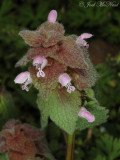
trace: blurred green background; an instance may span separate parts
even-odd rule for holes
[[[88,2],[95,5],[97,1],[66,0],[0,0],[0,129],[8,119],[13,118],[19,119],[23,122],[27,122],[38,127],[41,125],[39,119],[40,115],[36,105],[36,99],[37,91],[32,87],[29,93],[21,91],[20,87],[13,82],[16,75],[27,68],[14,68],[15,64],[26,52],[29,47],[24,42],[18,35],[18,32],[24,29],[34,30],[42,23],[46,21],[49,11],[53,9],[57,10],[58,14],[58,21],[64,24],[66,32],[66,34],[75,34],[79,35],[85,32],[91,33],[95,36],[89,41],[90,45],[89,49],[91,58],[97,69],[99,74],[99,79],[94,89],[97,98],[102,106],[106,107],[110,110],[108,122],[92,129],[87,129],[82,132],[76,132],[75,151],[75,160],[120,160],[120,89],[120,16],[120,1],[115,1],[113,2],[119,5],[117,7],[111,6],[108,3],[106,7],[95,6],[93,7],[84,7],[82,4],[86,6]],[[49,146],[53,154],[56,158],[58,160],[64,159],[66,147],[62,134],[58,128],[50,121],[46,133]],[[105,2],[104,0],[99,2]]]

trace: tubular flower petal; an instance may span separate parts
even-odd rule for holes
[[[81,45],[86,46],[87,44],[87,42],[83,39],[80,38],[82,37],[78,37],[77,41],[76,42]]]
[[[86,108],[82,107],[81,107],[79,112],[78,115],[79,116],[85,118],[87,120],[89,121],[87,122],[91,122],[95,121],[95,119],[94,115],[91,114]]]
[[[84,33],[82,34],[77,38],[76,43],[84,46],[88,49],[89,48],[89,44],[83,39],[91,38],[93,35],[88,33]]]
[[[87,50],[89,48],[89,44],[87,42],[86,46]]]
[[[85,33],[81,34],[80,38],[81,36],[81,39],[87,39],[92,37],[93,35],[88,33]]]
[[[19,84],[23,84],[22,89],[22,90],[26,90],[28,92],[29,91],[28,84],[29,86],[32,82],[32,80],[30,76],[30,72],[26,71],[27,72],[23,72],[18,75],[15,79],[14,82]]]
[[[45,77],[45,73],[41,70],[47,65],[48,62],[47,59],[39,56],[40,57],[36,57],[33,61],[33,66],[36,66],[36,69],[38,69],[37,75],[38,79],[40,77]]]
[[[56,22],[57,17],[57,13],[56,10],[51,10],[48,16],[48,22],[54,22],[52,23]]]
[[[60,82],[63,87],[65,86],[67,88],[67,92],[70,93],[75,90],[75,87],[73,86],[71,86],[71,79],[67,73],[63,73],[65,74],[60,75],[59,80],[59,84]]]

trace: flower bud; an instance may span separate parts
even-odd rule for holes
[[[81,39],[87,39],[92,37],[93,35],[88,33],[85,33],[81,34],[80,38],[81,36]]]
[[[92,122],[96,120],[95,119],[94,115],[91,114],[86,108],[82,107],[81,107],[79,112],[78,115],[79,116],[85,118],[88,122]]]
[[[51,10],[48,16],[48,22],[54,22],[52,23],[56,22],[57,17],[57,13],[56,10]]]

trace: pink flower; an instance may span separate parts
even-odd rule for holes
[[[79,112],[78,115],[79,116],[85,118],[87,120],[89,121],[87,122],[91,122],[95,121],[95,119],[94,115],[91,114],[86,108],[82,107],[81,107]]]
[[[73,86],[71,86],[71,79],[67,73],[62,73],[64,74],[60,75],[59,80],[59,84],[60,82],[63,87],[65,86],[67,88],[67,92],[70,93],[75,90],[75,87]]]
[[[56,10],[51,10],[48,16],[48,22],[52,22],[52,23],[56,22],[57,17],[57,13]]]
[[[18,75],[15,79],[14,82],[20,84],[25,84],[22,86],[22,90],[26,90],[28,92],[29,91],[28,84],[29,86],[32,82],[32,80],[30,76],[30,72],[26,71],[27,72],[23,72]]]
[[[37,75],[38,79],[40,77],[45,77],[45,74],[42,69],[46,66],[48,62],[47,59],[39,56],[40,57],[36,57],[33,61],[33,66],[36,66],[36,69],[38,69]]]
[[[89,48],[89,44],[83,39],[91,38],[93,35],[88,33],[84,33],[82,34],[77,38],[76,43],[81,45],[86,46],[87,50]]]

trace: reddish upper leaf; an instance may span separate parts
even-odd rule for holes
[[[25,145],[24,149],[24,153],[18,152],[14,150],[10,150],[8,153],[8,155],[10,159],[11,160],[34,160],[35,159],[35,155],[37,152],[36,146],[35,146],[34,142],[26,142]]]
[[[37,149],[34,142],[26,142],[25,144],[25,148],[24,153],[32,157],[34,157],[37,152]]]
[[[15,136],[10,139],[7,139],[6,143],[8,148],[9,148],[15,151],[23,152],[24,154],[24,150],[26,138],[25,138],[23,133],[21,133],[21,134],[17,136],[13,135]]]
[[[49,32],[53,31],[58,33],[62,35],[66,32],[65,31],[63,25],[57,22],[53,23],[49,22],[44,22],[46,23],[41,24],[40,28],[39,26],[37,30],[41,32],[39,33],[43,33],[45,31]]]
[[[38,48],[30,48],[27,53],[29,57],[33,59],[34,58],[38,56],[45,57],[47,57],[55,53],[58,47],[57,46],[56,44],[55,46],[54,46],[47,48],[40,47]]]
[[[56,44],[60,41],[64,39],[63,33],[64,35],[64,29],[62,25],[57,22],[53,23],[55,24],[48,22],[46,22],[44,23],[35,31],[33,31],[27,30],[19,32],[19,35],[24,39],[27,44],[31,46],[37,48],[35,47],[40,47],[41,45],[47,48],[48,47],[52,46]]]
[[[0,134],[0,153],[5,152],[7,148],[6,147],[6,139],[2,136]]]
[[[25,66],[30,60],[30,56],[29,58],[28,54],[25,54],[15,65],[15,67]]]
[[[47,22],[46,22],[42,24],[38,29],[40,33],[44,38],[45,36],[45,42],[42,43],[43,46],[47,48],[48,47],[52,46],[56,44],[60,41],[64,40],[64,36],[63,35],[65,31],[64,32],[64,28],[63,25],[58,23],[58,22],[53,23]]]
[[[4,130],[0,133],[6,140],[6,145],[9,150],[9,148],[15,151],[24,152],[24,145],[26,141],[26,139],[23,133],[15,134],[15,130],[13,128],[10,130],[9,131],[5,129],[6,130]]]
[[[52,91],[54,89],[55,89],[58,83],[58,78],[60,75],[60,74],[64,73],[65,69],[66,71],[66,66],[55,61],[53,61],[51,66],[48,66],[44,68],[45,75],[44,79],[43,77],[37,78],[36,73],[37,75],[37,69],[36,71],[35,67],[30,67],[29,70],[31,74],[31,77],[33,81],[34,85],[37,89],[39,89],[40,94],[41,94],[44,99],[47,99],[49,95]]]
[[[39,31],[32,31],[26,30],[24,31],[20,31],[19,34],[25,41],[27,44],[33,47],[39,47],[41,44],[42,43],[46,40],[45,39],[43,36],[41,36]]]
[[[46,149],[46,144],[44,138],[44,134],[38,129],[34,127],[27,124],[21,124],[19,121],[11,120],[7,122],[3,128],[3,129],[0,133],[0,151],[1,153],[7,151],[8,151],[8,155],[10,160],[35,160],[35,155],[37,154],[45,156],[47,156],[48,151],[44,149]],[[41,152],[39,149],[40,147],[42,150]],[[39,147],[35,144],[37,143],[39,146]]]
[[[59,42],[64,40],[64,36],[63,35],[55,34],[55,32],[53,32],[53,35],[48,39],[50,40],[46,41],[42,44],[45,48],[55,45]]]
[[[8,155],[9,159],[12,160],[28,160],[28,156],[19,152],[14,151],[10,150],[9,149]]]
[[[59,42],[59,47],[56,53],[54,54],[56,55],[51,56],[61,63],[72,68],[76,68],[85,69],[88,67],[83,54],[81,50],[73,39],[73,38],[69,36],[70,37],[66,37],[64,41],[60,43]]]
[[[74,84],[79,90],[83,90],[84,89],[89,88],[95,85],[96,79],[96,73],[93,73],[96,71],[91,70],[87,70],[77,69],[73,69],[72,72],[72,79],[74,83]]]
[[[15,127],[16,125],[20,124],[20,122],[16,120],[12,119],[10,120],[6,123],[2,129],[3,130],[7,129],[11,129]]]
[[[26,136],[27,138],[33,140],[31,141],[36,141],[40,139],[43,139],[44,135],[43,132],[36,128],[27,124],[23,124],[22,127],[23,132],[24,131],[25,138]]]
[[[83,90],[84,89],[89,88],[95,85],[96,80],[97,82],[98,76],[98,75],[89,58],[88,53],[85,54],[85,59],[88,65],[88,69],[84,70],[86,69],[70,69],[72,75],[72,79],[75,85],[79,90]]]

